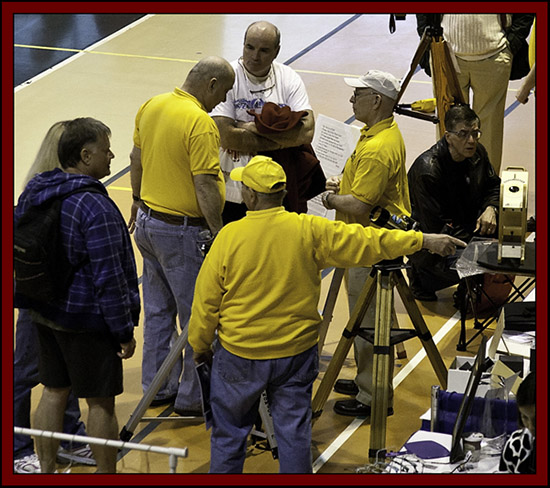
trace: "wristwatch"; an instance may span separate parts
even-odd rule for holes
[[[137,202],[142,201],[140,200],[142,199],[134,194],[132,194],[132,197],[133,201]]]
[[[329,195],[333,194],[332,192],[328,191],[324,193],[323,194],[321,198],[323,204],[325,208],[329,209],[333,209],[332,208],[329,203],[328,200]]]

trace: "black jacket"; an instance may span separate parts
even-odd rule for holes
[[[473,157],[460,162],[453,161],[449,152],[447,140],[443,137],[432,147],[417,157],[408,172],[408,180],[412,211],[412,218],[420,223],[420,227],[423,232],[436,233],[447,233],[467,241],[472,238],[477,219],[490,204],[498,209],[500,204],[500,178],[494,171],[484,147],[478,143],[476,153]]]

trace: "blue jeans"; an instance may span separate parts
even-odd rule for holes
[[[142,374],[142,388],[146,391],[169,352],[178,334],[176,320],[178,316],[180,328],[187,328],[193,299],[195,283],[203,258],[197,247],[197,240],[201,227],[182,225],[172,225],[151,217],[140,209],[136,220],[135,241],[143,259],[143,290],[144,316]],[[156,399],[163,399],[176,395],[175,409],[201,410],[200,388],[196,375],[192,347],[187,343],[184,349],[184,360],[176,363],[165,382],[156,395]]]
[[[267,392],[268,401],[273,419],[275,437],[278,445],[279,465],[279,473],[312,473],[311,440],[311,426],[312,414],[311,405],[312,385],[318,373],[318,349],[317,345],[296,356],[267,360],[250,360],[236,356],[219,345],[214,353],[211,377],[210,400],[213,418],[211,440],[211,456],[210,473],[242,473],[246,452],[247,440],[257,416],[260,397],[263,391]]]
[[[31,391],[39,382],[38,364],[39,352],[38,339],[35,327],[30,316],[30,311],[25,309],[19,309],[16,330],[16,342],[14,354],[13,390],[14,396],[14,426],[30,428]],[[71,393],[68,398],[67,406],[65,411],[63,433],[75,435],[86,435],[84,424],[80,419],[80,412],[78,399]],[[31,436],[19,434],[14,434],[14,458],[18,459],[34,453],[34,445]],[[62,445],[67,448],[70,444],[63,440]],[[72,447],[78,447],[75,442]]]

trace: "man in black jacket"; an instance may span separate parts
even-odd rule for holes
[[[445,119],[446,132],[438,142],[415,160],[408,172],[408,180],[412,211],[412,218],[420,223],[420,229],[424,232],[449,234],[468,242],[474,236],[493,236],[497,230],[497,217],[500,199],[500,178],[496,174],[485,149],[478,141],[481,136],[480,121],[475,112],[466,105],[452,107],[447,113]],[[417,300],[432,301],[437,299],[435,292],[459,282],[459,276],[451,266],[456,262],[460,253],[449,259],[437,256],[425,251],[420,251],[409,257],[409,263],[412,267],[408,272],[411,291]]]

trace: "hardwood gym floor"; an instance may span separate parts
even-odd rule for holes
[[[82,116],[94,116],[109,125],[112,131],[112,149],[116,156],[111,165],[112,175],[103,181],[127,219],[131,203],[128,155],[132,146],[133,119],[140,105],[150,97],[181,85],[189,69],[202,57],[215,54],[232,60],[240,56],[245,28],[254,20],[268,19],[281,29],[282,48],[277,61],[289,63],[304,79],[315,114],[354,124],[349,98],[352,90],[343,83],[343,76],[359,76],[369,69],[381,69],[403,78],[406,74],[419,41],[414,13],[399,21],[394,34],[389,33],[389,15],[383,13],[277,14],[177,13],[114,15],[116,14],[15,14],[13,27],[14,59],[14,130],[13,203],[17,203],[22,181],[48,128],[56,121]],[[332,410],[333,403],[344,396],[331,392],[322,414],[313,427],[313,454],[315,474],[352,474],[367,463],[370,428],[368,421],[338,416]],[[430,406],[430,387],[438,381],[418,338],[405,342],[406,358],[396,360],[394,415],[387,419],[386,447],[397,450],[420,425],[420,417]],[[520,82],[511,82],[508,90],[503,167],[520,165],[529,171],[529,216],[535,214],[535,205],[545,217],[538,192],[547,193],[546,180],[535,180],[536,147],[536,114],[544,108],[533,96],[526,105],[518,105],[514,98]],[[140,422],[131,441],[155,446],[189,448],[189,456],[178,461],[177,473],[192,475],[207,473],[209,464],[209,433],[202,422],[180,420]],[[447,368],[456,355],[474,355],[480,339],[470,343],[466,352],[456,352],[460,321],[452,300],[453,287],[439,293],[438,302],[418,303]],[[141,328],[137,330],[138,348],[133,358],[124,363],[124,393],[117,398],[117,413],[120,429],[127,423],[143,394],[140,382]],[[407,168],[415,157],[435,142],[435,130],[431,123],[396,115],[407,147]],[[124,474],[169,474],[168,456],[131,450],[122,454],[117,471]],[[348,317],[346,295],[341,289],[322,355],[318,384],[331,359]],[[258,446],[250,446],[244,472],[250,474],[277,473],[278,465],[270,453]],[[421,70],[415,74],[402,102],[432,98],[431,81]],[[208,484],[204,478],[189,477],[174,481],[168,476],[155,477],[153,484],[191,483]],[[340,377],[353,378],[355,371],[352,351],[343,365]],[[399,298],[395,301],[401,328],[411,323]],[[173,408],[158,407],[147,410],[147,417],[170,416]],[[94,468],[71,466],[71,473],[93,473]],[[322,309],[332,274],[323,279]],[[356,483],[357,478],[329,478],[339,484]],[[33,392],[33,409],[40,396],[39,386]],[[474,334],[471,319],[467,325],[468,338]],[[139,275],[141,271],[140,253],[135,248]],[[242,485],[251,482],[256,477],[238,481]],[[86,420],[86,404],[82,402],[83,419]],[[546,219],[539,222],[546,231]],[[327,483],[316,477],[313,483]]]

